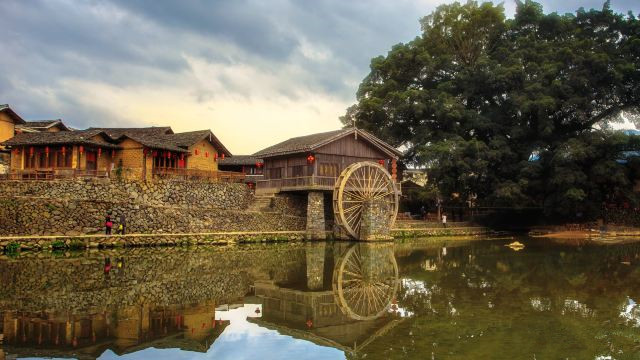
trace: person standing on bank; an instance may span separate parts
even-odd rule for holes
[[[105,234],[107,235],[111,235],[112,233],[112,231],[113,223],[111,219],[111,216],[108,212],[105,219]]]
[[[447,217],[446,213],[443,213],[442,216],[442,223],[444,228],[448,227],[447,226]]]
[[[124,214],[125,213],[121,213],[119,220],[119,231],[120,235],[124,235],[126,230],[126,218]]]

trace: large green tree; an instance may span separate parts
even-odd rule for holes
[[[631,137],[613,136],[607,125],[624,115],[635,121],[640,110],[640,22],[631,13],[624,15],[614,13],[606,2],[601,10],[579,10],[574,14],[545,14],[540,4],[528,0],[518,2],[514,19],[506,19],[502,5],[472,2],[441,5],[431,14],[421,19],[422,35],[408,43],[395,45],[387,55],[371,59],[371,73],[363,80],[357,94],[358,103],[348,109],[342,121],[371,131],[394,144],[407,146],[406,161],[430,168],[430,176],[444,196],[455,192],[464,195],[475,192],[483,202],[512,206],[544,206],[549,213],[558,212],[567,215],[583,208],[595,209],[613,191],[628,195],[632,182],[629,169],[616,161],[621,151],[630,148]]]

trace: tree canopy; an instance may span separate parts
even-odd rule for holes
[[[633,161],[620,162],[623,151],[639,150],[638,136],[630,136],[612,131],[609,125],[623,116],[640,125],[640,100],[640,23],[631,12],[626,15],[614,13],[606,2],[601,10],[579,10],[574,14],[544,13],[541,4],[527,0],[518,2],[514,19],[505,18],[503,6],[472,1],[439,6],[433,13],[421,19],[422,35],[407,43],[393,46],[387,55],[372,59],[370,72],[359,87],[356,104],[350,107],[342,120],[347,126],[355,123],[396,145],[407,147],[405,161],[428,168],[430,178],[445,198],[451,193],[476,194],[481,201],[510,206],[543,206],[549,214],[557,212],[569,216],[579,211],[587,211],[591,214],[614,195],[633,202]]]

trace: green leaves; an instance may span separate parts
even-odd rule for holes
[[[624,140],[599,129],[622,114],[634,121],[640,119],[640,22],[633,17],[613,13],[605,3],[603,10],[578,11],[575,15],[544,14],[541,4],[527,0],[518,2],[515,19],[505,19],[503,6],[473,1],[443,5],[420,20],[423,34],[409,43],[395,45],[387,55],[372,59],[370,73],[360,85],[357,104],[349,108],[342,121],[350,126],[355,119],[357,126],[373,132],[396,146],[406,145],[406,162],[430,166],[430,178],[445,198],[452,193],[475,193],[486,203],[497,202],[508,205],[544,205],[550,213],[572,214],[576,207],[588,205],[596,210],[606,194],[624,193],[633,182],[627,164],[617,163]],[[539,160],[529,161],[533,151],[539,155]]]

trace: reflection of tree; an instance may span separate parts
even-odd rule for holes
[[[561,355],[577,358],[593,358],[598,355],[612,354],[619,358],[640,353],[640,329],[624,318],[624,309],[632,316],[637,314],[629,304],[629,298],[640,299],[640,245],[594,246],[548,250],[532,242],[524,252],[515,253],[504,247],[479,244],[463,248],[449,248],[445,257],[441,251],[424,252],[421,257],[411,256],[409,262],[400,261],[403,284],[398,293],[399,303],[417,316],[397,327],[384,343],[373,344],[366,350],[368,357],[379,358],[400,358],[434,354],[435,358],[529,358],[534,355],[538,358],[556,358]],[[427,260],[437,265],[437,271],[425,271],[420,265]]]

